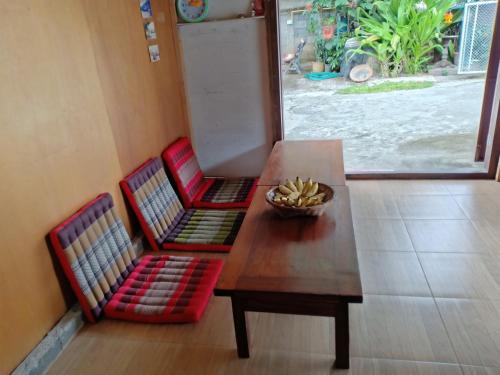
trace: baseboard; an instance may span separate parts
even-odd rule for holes
[[[79,304],[75,304],[63,317],[56,325],[29,354],[12,373],[12,375],[41,375],[45,372],[83,326],[84,322],[81,308]],[[144,241],[143,236],[137,236],[132,242],[137,255],[140,256],[144,251]]]

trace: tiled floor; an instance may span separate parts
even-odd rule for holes
[[[251,345],[251,359],[241,360],[236,357],[230,302],[223,298],[213,298],[203,319],[196,325],[145,325],[105,320],[96,325],[87,325],[70,344],[49,371],[50,374],[294,374],[334,374],[487,375],[500,374],[500,183],[481,181],[349,181],[361,274],[365,296],[364,304],[350,306],[351,371],[335,371],[330,368],[334,359],[333,320],[329,318],[250,313],[249,318]]]

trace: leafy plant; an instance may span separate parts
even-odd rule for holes
[[[341,64],[344,54],[344,48],[346,40],[349,36],[347,33],[342,36],[338,36],[324,43],[325,55],[325,63],[329,65],[332,71],[336,71],[340,70]]]
[[[383,75],[396,75],[402,72],[414,74],[426,70],[428,63],[431,58],[431,52],[435,49],[442,51],[442,47],[439,43],[444,25],[444,14],[448,11],[454,0],[425,0],[426,9],[420,11],[416,10],[416,0],[377,0],[373,5],[373,9],[369,12],[360,8],[358,18],[360,26],[355,32],[361,42],[361,46],[357,49],[356,53],[372,55],[379,59]]]
[[[309,33],[313,35],[315,39],[314,44],[315,48],[316,60],[321,61],[330,66],[332,70],[339,70],[343,59],[345,42],[349,36],[352,36],[355,29],[358,25],[357,17],[358,15],[357,8],[361,8],[368,12],[373,8],[372,0],[314,0],[306,5],[307,23],[307,29]]]

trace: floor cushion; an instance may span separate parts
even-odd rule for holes
[[[208,260],[196,258],[167,256],[138,258],[134,250],[127,232],[115,209],[111,195],[106,193],[98,196],[50,232],[49,236],[57,257],[78,299],[88,321],[95,322],[103,315],[114,318],[147,322],[192,322],[199,319],[206,306],[222,267],[222,260]]]
[[[120,182],[123,191],[137,217],[150,244],[154,250],[169,249],[197,251],[230,251],[245,215],[245,211],[239,210],[212,210],[184,209],[173,189],[167,177],[160,158],[154,158],[147,161]]]
[[[182,137],[172,144],[161,154],[173,177],[184,205],[185,207],[204,208],[245,208],[249,207],[257,186],[258,179],[254,178],[233,178],[229,179],[221,178],[209,178],[204,176],[190,142],[187,137]]]

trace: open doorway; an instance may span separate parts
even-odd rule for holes
[[[461,173],[480,174],[486,172],[487,166],[481,159],[477,146],[485,148],[486,137],[480,135],[480,124],[485,121],[483,101],[487,71],[492,65],[490,57],[497,6],[496,1],[460,2],[434,0],[393,0],[389,1],[353,0],[279,0],[279,26],[284,139],[343,139],[345,164],[348,173]],[[404,14],[406,18],[397,20],[398,14]],[[492,88],[492,82],[488,82],[486,92]]]

